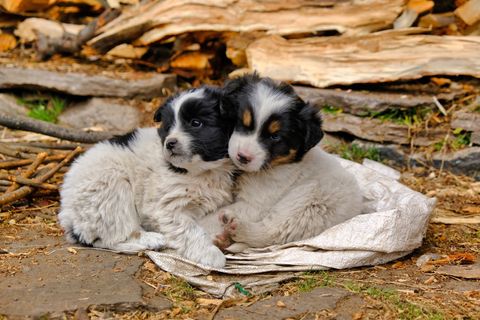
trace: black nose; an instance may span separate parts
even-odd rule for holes
[[[241,153],[238,153],[237,155],[237,159],[240,163],[245,164],[247,164],[252,160],[251,157],[248,156]]]
[[[167,140],[166,144],[166,148],[169,150],[172,150],[176,145],[178,141],[176,138],[172,138],[168,140]]]

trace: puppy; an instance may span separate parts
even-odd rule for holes
[[[238,113],[234,131],[229,143],[229,155],[236,166],[244,172],[238,179],[237,184],[238,193],[234,203],[220,211],[225,230],[223,234],[217,236],[217,246],[224,248],[235,242],[227,250],[233,252],[241,251],[248,247],[262,247],[309,238],[360,213],[362,199],[360,190],[354,177],[343,169],[333,156],[326,153],[316,146],[322,138],[321,119],[317,109],[306,103],[295,93],[292,87],[286,84],[277,84],[269,78],[261,78],[255,74],[243,76],[228,82],[224,88],[226,92],[237,104]]]
[[[225,255],[212,243],[212,237],[197,223],[198,219],[215,212],[222,206],[231,203],[232,174],[234,167],[228,157],[228,142],[233,129],[233,114],[227,101],[218,88],[203,87],[199,89],[188,91],[171,98],[156,112],[155,119],[159,124],[159,128],[138,129],[128,134],[97,144],[76,160],[66,175],[61,191],[61,210],[59,214],[59,221],[64,230],[68,241],[97,247],[130,252],[148,249],[172,248],[184,257],[208,266],[221,267],[225,265]]]

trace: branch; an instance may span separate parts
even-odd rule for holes
[[[46,122],[32,119],[27,117],[9,114],[0,111],[0,125],[11,129],[29,131],[39,133],[50,136],[66,140],[87,143],[93,143],[112,138],[113,134],[105,132],[85,132],[80,130],[63,127]]]

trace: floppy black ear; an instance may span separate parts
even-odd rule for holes
[[[165,100],[165,102],[161,105],[159,106],[155,113],[153,118],[155,122],[159,122],[162,121],[162,109],[166,107],[167,105],[171,103],[176,96],[172,96]]]
[[[223,89],[226,95],[235,95],[241,92],[251,84],[257,83],[257,82],[261,81],[261,79],[258,74],[258,73],[255,72],[251,74],[246,74],[242,76],[237,77],[227,81],[224,85]]]
[[[302,122],[302,125],[305,131],[305,151],[306,152],[318,144],[323,137],[323,132],[321,127],[322,123],[321,116],[319,110],[310,104],[310,103],[306,103],[304,107],[300,111],[299,116]]]

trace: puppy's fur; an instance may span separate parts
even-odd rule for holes
[[[227,156],[228,141],[233,129],[232,111],[227,108],[231,107],[219,89],[205,87],[200,89],[188,91],[169,99],[155,114],[155,120],[159,122],[159,128],[138,129],[129,134],[99,143],[89,150],[74,163],[65,177],[61,192],[61,209],[59,220],[69,242],[78,242],[91,246],[131,252],[147,249],[172,248],[184,257],[208,266],[221,267],[225,264],[225,256],[212,242],[212,237],[196,222],[201,218],[216,211],[221,207],[231,202],[232,174],[234,168]]]
[[[234,132],[229,143],[229,154],[236,166],[246,172],[238,178],[238,194],[233,205],[228,206],[221,211],[221,218],[225,224],[225,232],[217,237],[217,244],[222,247],[230,245],[229,238],[236,242],[227,249],[232,252],[241,251],[248,247],[261,247],[309,238],[360,213],[361,207],[361,193],[354,177],[343,169],[334,157],[315,147],[322,138],[321,119],[317,110],[297,96],[292,87],[286,84],[278,84],[267,78],[261,78],[254,74],[234,79],[225,85],[225,92],[237,103],[238,114]]]

